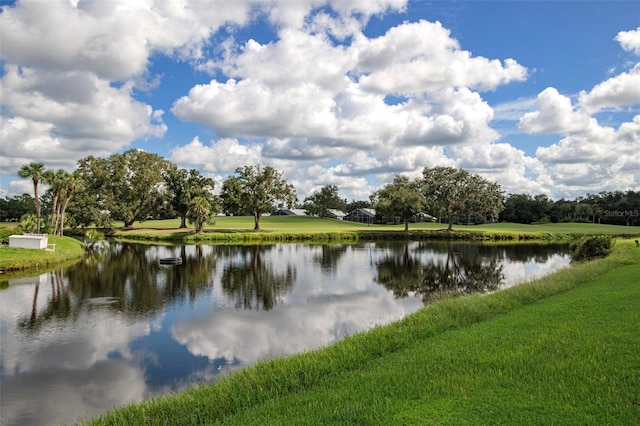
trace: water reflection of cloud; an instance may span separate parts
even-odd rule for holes
[[[269,312],[259,311],[240,311],[218,310],[203,318],[176,322],[172,328],[172,337],[187,347],[192,354],[206,356],[210,359],[224,358],[228,361],[237,360],[246,364],[262,359],[286,355],[317,348],[334,342],[348,335],[371,327],[398,319],[418,309],[422,304],[419,299],[396,299],[387,291],[376,294],[357,293],[352,296],[344,296],[330,300],[323,298],[315,299],[304,305],[287,305]]]
[[[370,266],[372,253],[366,245],[348,246],[334,262],[333,273],[324,280],[318,280],[318,266],[313,260],[322,251],[322,246],[306,246],[304,251],[297,245],[281,245],[274,249],[266,248],[261,254],[263,262],[280,271],[291,268],[296,270],[296,280],[290,291],[282,298],[282,303],[270,312],[247,310],[218,309],[198,319],[180,320],[173,325],[171,332],[175,340],[186,345],[191,354],[205,356],[212,360],[223,358],[230,362],[235,359],[243,363],[251,363],[261,359],[291,354],[320,347],[334,342],[350,334],[400,318],[422,306],[420,299],[395,299],[391,293],[375,283],[374,274]]]
[[[151,327],[150,321],[132,321],[110,309],[108,305],[78,308],[75,315],[68,318],[51,318],[33,328],[17,329],[26,312],[32,311],[36,282],[39,282],[37,302],[38,312],[42,311],[53,294],[46,273],[43,278],[37,277],[21,282],[13,282],[3,293],[0,299],[0,321],[2,325],[2,344],[1,359],[3,391],[0,395],[2,410],[0,423],[4,425],[25,425],[70,423],[79,420],[78,416],[89,417],[99,414],[114,406],[145,398],[148,391],[138,354],[130,352],[130,341],[149,334]]]
[[[4,376],[3,386],[12,390],[10,395],[4,391],[2,395],[2,425],[34,425],[69,424],[101,414],[111,407],[146,397],[146,385],[143,371],[124,360],[102,360],[84,369],[66,370],[63,375],[58,369],[44,369],[17,376]]]
[[[283,302],[270,312],[233,310],[221,303],[216,304],[219,308],[197,319],[180,320],[173,325],[171,332],[174,339],[187,347],[192,354],[207,357],[212,360],[223,358],[229,361],[238,360],[243,363],[251,363],[261,359],[285,355],[312,349],[335,342],[349,334],[400,318],[422,306],[422,302],[416,298],[396,299],[382,287],[375,283],[375,269],[370,267],[392,252],[393,248],[379,247],[371,252],[367,244],[346,246],[334,260],[330,274],[323,275],[325,279],[318,280],[318,259],[322,254],[323,246],[309,246],[305,251],[298,251],[297,245],[284,245],[275,250],[264,250],[262,261],[277,268],[293,268],[297,271],[295,284],[283,298]],[[533,260],[520,265],[501,258],[505,273],[505,286],[536,276],[541,276],[568,263],[566,257],[561,255],[552,255],[545,264],[536,264]],[[408,249],[424,262],[446,261],[448,254],[430,251],[414,252],[419,243],[408,243]],[[328,254],[324,253],[323,261],[327,261]]]
[[[501,261],[504,266],[504,284],[500,286],[502,290],[524,282],[533,280],[551,273],[557,270],[568,266],[570,262],[570,257],[565,254],[553,254],[544,263],[540,263],[533,260],[526,262],[514,262],[506,260]]]
[[[2,347],[2,357],[3,375],[10,375],[16,372],[33,371],[50,367],[69,369],[85,369],[115,353],[121,358],[130,359],[132,355],[129,349],[129,344],[133,339],[149,334],[151,328],[149,321],[133,322],[129,321],[105,309],[99,313],[93,311],[88,315],[81,313],[74,321],[73,325],[67,328],[64,321],[59,320],[50,323],[37,330],[23,330],[30,335],[27,339],[16,333],[3,336]]]

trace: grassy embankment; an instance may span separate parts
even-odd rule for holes
[[[83,243],[73,238],[49,235],[48,240],[49,244],[55,244],[55,251],[51,250],[44,250],[17,248],[11,248],[6,245],[0,245],[0,272],[5,279],[10,274],[15,277],[19,271],[33,272],[33,270],[49,268],[53,266],[63,265],[68,262],[80,259],[83,255],[85,251]],[[7,229],[7,227],[2,227],[2,229]]]
[[[433,239],[444,238],[500,240],[505,239],[517,240],[532,239],[570,239],[577,235],[592,234],[607,234],[630,237],[640,235],[640,227],[631,227],[582,223],[566,223],[530,225],[507,223],[486,224],[474,226],[456,225],[452,233],[446,233],[446,224],[430,223],[420,223],[410,224],[410,234],[404,233],[404,225],[369,225],[345,221],[307,217],[275,216],[266,216],[261,219],[261,231],[253,231],[253,217],[216,217],[216,224],[206,227],[204,234],[194,234],[193,228],[178,229],[179,220],[149,221],[135,224],[132,230],[117,229],[112,235],[116,238],[140,240],[169,240],[179,242],[249,242],[272,241],[343,241],[347,240],[396,238]]]
[[[640,335],[636,326],[640,323],[640,249],[631,241],[616,241],[612,255],[605,259],[575,265],[534,282],[489,295],[470,296],[441,301],[395,323],[353,336],[327,348],[282,359],[266,361],[192,390],[115,410],[90,424],[422,424],[600,424],[640,425]]]

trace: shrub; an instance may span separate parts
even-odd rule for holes
[[[598,258],[606,257],[610,252],[612,245],[612,238],[608,235],[598,235],[594,236],[584,236],[570,244],[570,250],[571,256],[574,261],[587,260],[592,260]]]
[[[21,217],[20,225],[19,223],[19,228],[22,232],[29,233],[34,233],[37,229],[37,216],[33,214],[26,214]]]
[[[14,227],[0,227],[0,244],[7,245],[9,244],[9,237],[12,235],[17,235],[23,233],[19,231]]]
[[[100,212],[101,213],[97,214],[94,220],[95,227],[103,229],[110,228],[112,227],[112,219],[110,213]]]
[[[546,224],[551,223],[551,219],[547,216],[545,215],[537,221],[535,222],[532,223],[534,224]]]

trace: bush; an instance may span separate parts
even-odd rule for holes
[[[537,221],[533,222],[533,224],[546,224],[551,223],[551,219],[547,216],[545,215]]]
[[[612,245],[612,238],[608,235],[598,235],[594,236],[584,236],[570,244],[570,252],[571,256],[574,261],[587,260],[592,260],[598,258],[606,257],[610,252]]]
[[[37,231],[37,216],[33,214],[26,214],[21,217],[20,225],[18,226],[21,231],[27,233],[32,233]]]
[[[0,244],[7,245],[9,244],[9,237],[12,235],[18,235],[22,233],[23,232],[18,231],[15,227],[0,227]]]

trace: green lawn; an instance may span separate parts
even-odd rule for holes
[[[640,235],[640,226],[629,226],[583,223],[559,223],[537,224],[533,225],[510,223],[498,223],[494,224],[487,224],[475,226],[464,226],[459,228],[483,230],[489,232],[510,232],[521,233],[534,232],[557,233],[580,234],[584,233],[593,234],[602,234],[619,235],[623,234],[630,235]]]
[[[332,219],[328,219],[300,216],[266,216],[261,218],[260,222],[261,230],[265,232],[287,232],[292,231],[305,233],[360,230],[369,228],[367,225],[353,222]],[[254,219],[250,216],[222,216],[216,217],[214,225],[205,225],[206,231],[221,232],[243,232],[252,231],[254,226]],[[160,231],[178,228],[180,223],[179,219],[170,219],[168,220],[157,220],[141,222],[136,222],[133,228]],[[193,232],[193,227],[189,227],[185,232]],[[123,223],[114,223],[114,226],[121,227]]]
[[[84,246],[82,242],[73,238],[49,235],[48,240],[49,244],[55,244],[55,251],[49,250],[44,250],[17,248],[11,248],[6,245],[0,245],[0,270],[6,280],[6,273],[22,270],[28,270],[48,268],[54,266],[58,266],[66,262],[80,259],[83,255],[85,251]]]
[[[640,236],[640,226],[632,227],[583,223],[555,223],[532,225],[506,223],[475,225],[454,225],[454,231],[504,235],[522,235],[547,237],[556,235],[591,234],[603,234],[633,236]],[[260,223],[261,229],[260,233],[267,234],[273,234],[284,233],[288,235],[294,235],[338,233],[357,233],[393,231],[402,232],[405,225],[369,225],[346,221],[299,216],[264,216]],[[123,238],[154,237],[160,238],[168,236],[179,237],[193,233],[193,228],[178,230],[179,219],[171,220],[136,222],[133,230],[120,230],[115,235]],[[222,217],[216,218],[216,223],[205,227],[206,234],[213,238],[218,234],[254,233],[253,228],[253,217]],[[446,231],[446,224],[430,223],[416,223],[410,225],[410,231]],[[123,226],[120,222],[114,226]]]
[[[193,390],[116,410],[96,420],[91,424],[233,424],[244,425],[283,424],[356,424],[360,425],[415,424],[488,425],[499,424],[640,425],[640,334],[637,327],[640,322],[640,249],[631,241],[618,241],[611,256],[606,259],[575,265],[534,282],[489,295],[479,295],[441,301],[393,324],[355,335],[324,349],[283,359],[267,361]]]

